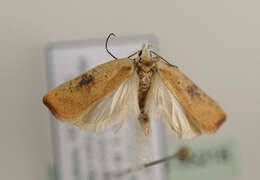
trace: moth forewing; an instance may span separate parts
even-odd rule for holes
[[[117,88],[127,79],[133,74],[134,70],[134,64],[131,59],[125,58],[126,59],[121,59],[110,61],[106,63],[102,64],[75,78],[62,84],[55,88],[49,91],[43,98],[43,102],[49,109],[56,118],[62,121],[73,122],[77,121],[78,119],[82,117],[84,113],[88,111],[91,106],[92,106],[112,91]]]
[[[157,70],[163,82],[170,92],[175,95],[178,101],[186,112],[189,117],[194,121],[193,123],[203,132],[210,133],[214,133],[221,125],[225,121],[226,117],[225,113],[220,106],[197,86],[183,73],[176,67],[165,63],[164,61],[159,61],[155,64],[157,65]]]

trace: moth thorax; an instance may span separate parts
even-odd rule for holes
[[[150,72],[153,68],[155,66],[154,61],[153,61],[149,59],[143,59],[145,60],[141,60],[139,64],[139,68],[140,67],[142,71],[146,72]]]

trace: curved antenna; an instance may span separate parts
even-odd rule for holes
[[[113,55],[108,49],[107,44],[108,46],[108,40],[109,40],[111,36],[115,36],[115,37],[117,36],[113,33],[110,33],[106,40],[105,44],[105,48],[106,50],[110,55],[111,56],[115,59],[119,59]]]
[[[150,51],[151,53],[155,55],[155,56],[159,58],[168,64],[168,65],[173,66],[177,68],[179,68],[175,65],[173,65],[171,64],[162,57],[153,51]]]
[[[126,58],[130,58],[135,55],[139,53],[141,50],[139,50],[129,56]]]

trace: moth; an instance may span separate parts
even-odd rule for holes
[[[182,139],[191,139],[203,133],[210,134],[215,133],[225,120],[227,116],[219,105],[196,85],[176,66],[169,63],[159,55],[152,51],[150,44],[144,44],[140,50],[126,58],[116,59],[100,65],[90,70],[71,80],[66,82],[51,90],[43,97],[43,102],[57,119],[63,122],[69,122],[85,130],[92,131],[100,131],[118,124],[118,129],[120,129],[126,120],[130,117],[138,120],[143,134],[147,136],[151,133],[151,117],[165,121],[173,131]]]

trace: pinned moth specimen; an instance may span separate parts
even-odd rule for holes
[[[185,74],[181,72],[177,66],[169,64],[168,62],[151,50],[151,45],[145,43],[141,50],[126,58],[116,59],[100,65],[67,82],[66,82],[51,90],[43,97],[43,102],[57,119],[63,122],[68,122],[88,131],[100,131],[118,124],[120,129],[125,121],[131,117],[139,121],[143,133],[148,136],[151,132],[151,126],[150,121],[151,117],[155,116],[159,119],[164,120],[177,135],[183,139],[189,139],[197,136],[203,133],[211,134],[215,132],[225,120],[226,116],[221,107],[210,97],[206,94],[188,78]]]

